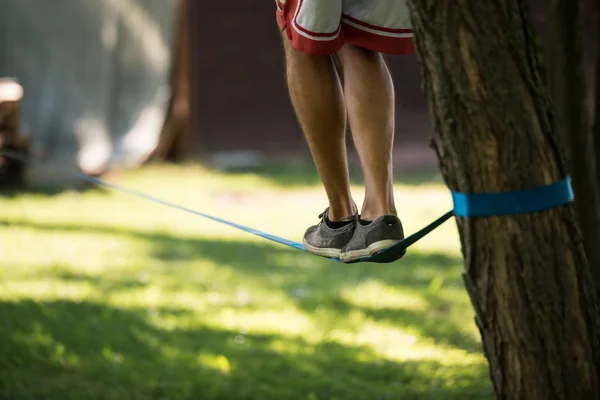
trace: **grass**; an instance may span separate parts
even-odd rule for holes
[[[47,194],[14,194],[0,199],[0,399],[58,399],[62,400],[179,399],[307,399],[491,399],[492,391],[471,308],[461,280],[462,265],[455,225],[450,221],[412,247],[402,261],[392,264],[340,264],[279,246],[222,225],[114,191],[93,190]],[[197,209],[296,240],[324,207],[324,196],[318,184],[247,173],[215,173],[194,165],[180,166],[155,166],[109,178],[113,181]],[[398,184],[395,189],[406,230],[411,233],[451,208],[450,197],[440,183]],[[354,189],[357,201],[361,201],[361,188]]]
[[[279,163],[267,164],[250,168],[245,168],[244,171],[237,171],[244,173],[251,172],[258,175],[278,186],[284,188],[315,186],[320,184],[320,179],[313,164],[303,160],[299,160],[292,163],[283,164]],[[417,186],[425,182],[442,184],[442,177],[436,169],[422,169],[418,171],[405,172],[400,170],[396,171],[394,176],[396,184],[407,186]],[[351,158],[349,162],[349,176],[352,184],[357,185],[362,184],[362,173],[359,162]],[[228,170],[235,173],[236,169],[233,168]],[[222,170],[215,169],[219,172],[226,172]]]

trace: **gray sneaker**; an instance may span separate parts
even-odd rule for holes
[[[310,253],[325,257],[334,258],[339,258],[342,250],[352,238],[356,224],[357,214],[346,218],[341,221],[348,221],[349,223],[340,228],[335,229],[330,227],[327,223],[328,219],[329,208],[319,215],[321,221],[316,225],[309,227],[306,232],[303,239],[303,243],[307,251]]]
[[[401,222],[395,215],[385,215],[373,221],[366,226],[357,221],[353,236],[341,253],[340,256],[341,261],[346,263],[358,261],[363,258],[369,257],[394,245],[404,239],[404,234]],[[401,258],[404,254],[400,254],[397,258]]]

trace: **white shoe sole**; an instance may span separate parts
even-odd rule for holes
[[[401,240],[388,239],[372,243],[367,248],[358,250],[353,250],[346,252],[340,253],[340,258],[342,262],[351,262],[366,258],[371,256],[396,244],[400,242]]]
[[[341,250],[340,249],[330,248],[322,248],[314,247],[309,244],[303,238],[303,244],[306,249],[309,253],[325,257],[331,258],[335,258],[339,259],[341,254]]]

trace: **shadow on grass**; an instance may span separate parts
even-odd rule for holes
[[[0,221],[1,224],[54,232],[81,232],[132,237],[145,241],[152,257],[169,263],[168,275],[175,278],[160,283],[164,288],[171,291],[184,290],[192,285],[198,291],[209,290],[213,282],[198,282],[190,283],[187,268],[178,266],[188,261],[206,259],[222,267],[234,270],[238,282],[247,279],[258,281],[267,288],[282,291],[301,309],[308,314],[313,314],[317,308],[325,310],[336,319],[347,316],[350,310],[359,310],[372,320],[385,322],[398,327],[410,327],[417,330],[421,335],[434,341],[474,353],[481,352],[481,344],[470,335],[465,335],[461,330],[447,315],[451,302],[444,294],[448,291],[458,294],[464,289],[462,278],[462,259],[443,253],[424,253],[410,250],[402,260],[392,264],[342,264],[276,245],[241,241],[223,241],[199,238],[194,239],[161,233],[100,226],[85,226],[66,224],[45,224],[28,221]],[[415,294],[427,302],[428,312],[420,312],[403,308],[376,308],[360,307],[349,303],[341,297],[344,289],[353,289],[359,284],[371,280]],[[147,283],[135,276],[120,275],[112,280],[108,277],[83,275],[61,271],[56,277],[69,281],[85,281],[105,291],[119,291],[144,287]],[[432,289],[432,283],[439,282],[446,290]]]
[[[98,385],[105,385],[117,395],[103,398],[130,398],[128,393],[139,390],[140,398],[224,398],[240,399],[249,398],[308,398],[309,393],[317,393],[319,398],[398,398],[398,393],[406,393],[409,398],[474,398],[484,398],[488,385],[487,371],[478,366],[453,367],[452,376],[464,377],[475,393],[481,393],[482,397],[469,397],[470,390],[441,387],[448,381],[438,376],[443,367],[428,360],[397,364],[384,361],[365,348],[349,347],[334,343],[313,345],[299,339],[272,335],[252,335],[244,337],[245,346],[239,345],[239,333],[204,327],[168,330],[159,329],[148,321],[151,315],[184,316],[192,311],[178,308],[119,310],[98,304],[57,302],[35,304],[25,302],[0,305],[0,320],[11,322],[0,338],[4,348],[0,363],[26,353],[25,361],[10,367],[24,375],[35,375],[40,363],[46,364],[40,374],[57,374],[58,379],[47,383],[52,396],[60,390],[56,383],[99,378]],[[480,344],[472,336],[463,334],[458,321],[445,317],[452,303],[442,291],[431,290],[432,278],[443,278],[443,284],[459,293],[462,289],[462,259],[447,254],[410,251],[405,258],[394,264],[362,264],[346,265],[267,243],[180,237],[164,233],[100,226],[42,223],[31,221],[0,220],[3,225],[29,228],[54,234],[69,232],[131,237],[142,241],[152,257],[169,265],[168,274],[172,278],[159,283],[166,290],[208,291],[213,282],[189,282],[187,262],[202,259],[212,261],[220,268],[234,270],[236,282],[252,279],[269,288],[284,292],[302,310],[311,316],[318,309],[325,309],[331,321],[342,320],[352,311],[358,310],[371,320],[399,328],[412,327],[424,338],[472,353],[480,353]],[[392,306],[375,308],[351,304],[341,295],[343,291],[369,279],[416,294],[428,304],[426,313]],[[73,282],[86,282],[104,292],[134,290],[145,287],[148,282],[131,273],[95,276],[65,270],[50,271],[51,277]],[[63,343],[57,350],[35,350],[31,355],[29,347],[41,346],[17,331],[36,329],[37,341]],[[69,350],[81,361],[75,366],[69,366]],[[73,382],[76,394],[88,388]],[[228,364],[232,367],[230,373],[218,372]],[[36,320],[43,329],[32,327]],[[214,368],[207,366],[205,362],[217,364]],[[72,396],[64,398],[101,398]],[[336,370],[335,376],[327,373]]]
[[[237,399],[346,399],[481,399],[492,398],[486,370],[478,366],[454,366],[451,371],[438,363],[427,360],[416,360],[398,363],[386,361],[366,347],[350,347],[334,342],[313,344],[296,337],[284,337],[272,334],[247,334],[197,324],[167,329],[153,322],[147,309],[124,309],[91,302],[49,301],[0,302],[3,328],[0,332],[0,397],[4,399],[54,399],[69,400],[108,399]],[[446,374],[455,378],[451,384]],[[168,314],[178,310],[161,310]]]
[[[76,184],[66,185],[60,185],[33,187],[23,186],[25,187],[0,188],[0,198],[4,197],[5,198],[12,199],[27,195],[33,195],[50,198],[58,196],[68,192],[73,193],[84,194],[93,191],[96,193],[105,194],[109,194],[109,189],[103,186],[90,183],[88,182],[82,181]]]

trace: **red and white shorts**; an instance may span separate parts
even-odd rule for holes
[[[277,6],[277,18],[281,30],[285,30],[294,47],[304,52],[323,55],[335,53],[346,43],[351,44],[386,54],[415,54],[415,46],[413,40],[413,33],[406,0],[276,0]]]

